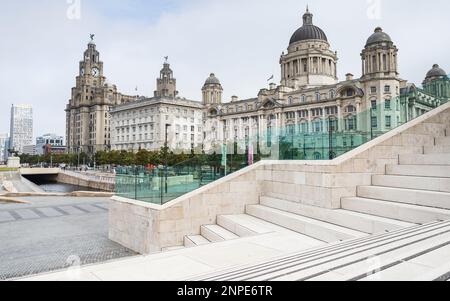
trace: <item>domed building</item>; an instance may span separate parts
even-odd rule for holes
[[[214,73],[211,73],[209,77],[206,80],[204,85],[202,89],[202,101],[203,105],[208,106],[221,104],[222,102],[222,97],[223,89],[219,79],[216,77]]]
[[[337,84],[337,53],[332,51],[326,35],[322,29],[313,24],[313,15],[308,8],[306,12],[303,16],[303,25],[295,31],[290,40],[287,54],[283,53],[280,60],[281,68],[281,84],[288,87],[295,89],[301,86],[313,87],[333,84]]]
[[[424,81],[423,82],[423,88],[426,93],[437,97],[443,102],[450,101],[450,80],[447,72],[442,69],[438,64],[434,64],[431,70],[427,73]]]
[[[234,95],[232,101],[219,104],[211,100],[216,91],[223,91],[218,81],[213,74],[207,80],[202,90],[204,103],[208,108],[204,115],[208,117],[205,126],[205,141],[246,141],[252,137],[275,137],[289,133],[297,137],[310,136],[309,144],[314,145],[314,149],[305,149],[289,152],[300,154],[294,159],[315,159],[332,157],[351,149],[352,145],[362,144],[369,135],[380,135],[436,107],[446,100],[438,98],[440,86],[424,85],[425,91],[400,78],[398,63],[398,50],[391,36],[380,27],[375,28],[374,32],[365,40],[361,54],[361,77],[357,78],[349,72],[341,82],[337,76],[337,52],[332,50],[326,32],[313,23],[313,15],[308,8],[303,15],[302,26],[291,35],[286,53],[280,56],[281,79],[280,84],[270,83],[269,87],[261,89],[257,97],[248,99],[240,99]],[[330,130],[337,133],[353,133],[341,139],[332,155],[323,141],[327,141]],[[444,77],[445,71],[436,66],[428,73],[426,81],[436,83]],[[444,97],[447,90],[443,89]],[[297,141],[299,145],[305,142]]]
[[[258,149],[280,145],[278,158],[300,159],[330,159],[366,142],[368,137],[381,135],[436,107],[450,99],[450,81],[445,71],[436,64],[426,75],[422,88],[401,79],[398,64],[398,50],[392,37],[379,26],[361,42],[361,77],[349,73],[339,81],[337,75],[337,52],[332,50],[327,34],[313,22],[313,15],[307,7],[302,19],[302,25],[290,35],[287,50],[280,58],[281,79],[278,85],[272,81],[253,98],[241,99],[234,95],[230,101],[224,101],[222,97],[224,91],[221,82],[212,72],[202,86],[202,102],[180,98],[176,89],[176,81],[167,59],[161,72],[154,98],[140,100],[134,103],[118,106],[111,111],[116,134],[113,138],[113,149],[120,150],[157,149],[164,145],[167,136],[169,146],[175,150],[187,151],[199,148],[203,151],[216,151],[222,144],[235,142],[240,145],[238,151],[245,153],[247,143],[253,139],[268,143]],[[288,136],[290,143],[284,154],[280,142]],[[144,124],[136,126],[134,120],[141,120]],[[335,140],[331,151],[330,137]]]

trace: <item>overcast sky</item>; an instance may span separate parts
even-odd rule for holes
[[[12,103],[32,104],[34,108],[34,137],[49,132],[65,135],[65,110],[78,70],[78,65],[87,46],[90,32],[96,34],[95,40],[105,68],[105,73],[110,83],[116,84],[122,93],[134,94],[137,85],[139,95],[152,96],[164,56],[169,55],[181,96],[201,101],[201,87],[210,73],[214,72],[224,87],[224,99],[228,102],[233,94],[243,98],[255,97],[259,90],[267,85],[267,80],[273,73],[278,83],[280,78],[279,57],[286,50],[291,35],[302,23],[301,18],[308,2],[301,0],[10,0],[0,0],[0,119],[0,133],[9,131],[9,111]],[[309,7],[314,16],[314,24],[325,30],[333,50],[338,51],[338,68],[340,80],[348,71],[359,77],[361,73],[360,52],[376,26],[380,26],[391,36],[398,48],[401,77],[419,85],[433,64],[438,63],[450,73],[449,46],[450,4],[448,0],[409,1],[405,0],[344,0],[340,1],[310,0]]]

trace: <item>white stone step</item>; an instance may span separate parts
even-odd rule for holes
[[[428,165],[430,166],[424,165],[386,165],[386,175],[397,175],[412,176],[431,177],[446,178],[450,178],[450,166],[446,165],[439,166],[435,165]]]
[[[352,253],[359,248],[369,249],[373,249],[381,245],[385,245],[412,236],[416,237],[428,232],[428,236],[434,236],[431,232],[437,229],[450,228],[449,222],[436,222],[425,225],[418,225],[404,229],[400,229],[387,233],[373,235],[319,247],[287,256],[283,256],[265,261],[258,264],[248,265],[212,273],[192,279],[194,281],[229,281],[243,279],[247,280],[250,275],[259,274],[270,271],[274,267],[278,269],[283,266],[287,265],[292,266],[298,266],[299,263],[310,262],[318,259],[329,258],[334,255],[342,256],[340,255],[350,252]],[[342,279],[333,279],[336,280],[344,280]]]
[[[374,175],[372,178],[372,185],[377,186],[381,186],[397,188],[403,188],[423,190],[437,191],[444,192],[450,192],[450,178],[438,178],[424,177],[402,176],[378,175]]]
[[[240,238],[237,235],[217,225],[205,225],[201,227],[201,235],[205,238],[211,242],[218,242],[230,240]]]
[[[186,247],[194,247],[211,243],[211,242],[204,237],[200,235],[197,235],[193,236],[186,236],[184,240],[184,243]]]
[[[450,136],[446,136],[448,137],[440,137],[436,138],[436,145],[439,146],[450,146]]]
[[[371,199],[358,197],[352,198],[344,198],[341,200],[342,208],[344,209],[358,212],[373,215],[389,218],[412,223],[423,224],[440,220],[450,220],[450,210],[433,208],[385,201]]]
[[[428,154],[424,155],[418,154],[407,154],[403,155],[400,155],[399,165],[450,165],[450,154]]]
[[[247,214],[264,220],[316,239],[327,242],[335,242],[363,236],[368,234],[342,227],[328,223],[295,214],[264,206],[258,205],[247,206]]]
[[[302,280],[317,281],[330,271],[342,276],[339,280],[345,281],[354,280],[365,280],[370,278],[372,280],[396,280],[383,275],[392,269],[397,271],[397,280],[410,280],[422,272],[431,271],[433,267],[422,265],[422,268],[411,270],[402,265],[405,263],[413,264],[413,261],[405,261],[410,257],[427,251],[442,244],[442,241],[450,241],[450,233],[441,233],[450,228],[446,227],[445,229],[437,229],[429,233],[424,233],[408,238],[405,235],[402,240],[384,245],[382,243],[369,250],[359,252],[359,253],[330,261],[330,258],[325,258],[324,263],[310,268],[306,268],[301,271],[292,273],[286,276],[282,276],[276,279],[277,281],[290,280]],[[288,273],[288,270],[284,270],[283,273]],[[381,255],[373,257],[376,253]],[[445,256],[442,261],[446,261]],[[381,267],[385,270],[380,271]],[[372,274],[369,278],[366,276]],[[320,277],[315,275],[321,274]],[[393,273],[388,274],[393,275]]]
[[[357,196],[359,197],[380,200],[402,203],[422,206],[445,209],[450,209],[450,193],[446,192],[441,192],[421,190],[397,188],[378,186],[360,186],[357,190]]]
[[[247,237],[262,234],[277,232],[293,232],[284,228],[260,219],[246,214],[240,215],[227,215],[219,216],[218,219],[217,224],[241,237]]]
[[[439,268],[434,269],[431,271],[418,276],[419,277],[414,278],[413,281],[434,281],[447,274],[450,272],[450,261],[443,264],[441,264]]]
[[[425,154],[450,154],[450,145],[446,146],[425,146],[424,151]]]
[[[262,264],[255,268],[247,267],[232,275],[221,279],[227,281],[231,280],[236,281],[265,281],[269,280],[284,281],[291,281],[312,279],[318,275],[338,268],[349,267],[353,264],[366,261],[366,270],[359,271],[358,275],[366,276],[365,271],[369,272],[376,261],[366,259],[371,258],[378,254],[387,254],[383,259],[390,259],[390,253],[403,259],[407,256],[414,255],[421,251],[440,244],[441,242],[450,240],[450,226],[448,222],[431,225],[427,225],[399,235],[385,234],[386,239],[382,236],[375,240],[369,241],[335,250],[326,254],[322,254],[313,250],[310,254],[305,256],[306,252],[301,253],[273,261],[266,264]],[[381,260],[380,265],[384,265],[387,260]],[[418,252],[413,249],[419,247]],[[403,256],[399,255],[403,252]],[[398,250],[402,251],[395,253]]]
[[[164,248],[163,247],[162,252],[167,252],[180,250],[185,248],[185,246],[173,246],[175,247],[170,247]]]
[[[285,211],[304,216],[330,223],[344,227],[371,234],[383,232],[413,226],[413,224],[385,218],[341,209],[337,210],[328,209],[305,205],[284,200],[268,197],[261,197],[260,200],[261,205]]]
[[[430,273],[434,270],[438,269],[441,264],[447,263],[450,259],[450,246],[446,246],[408,261],[404,261],[401,263],[363,279],[361,281],[407,281],[416,278],[425,274]],[[410,256],[417,254],[423,250],[423,252],[439,244],[439,242],[429,243],[428,246],[412,251]],[[445,241],[449,241],[449,237],[441,237],[440,242]],[[432,281],[435,279],[427,279],[426,281]],[[385,265],[384,261],[382,265]]]

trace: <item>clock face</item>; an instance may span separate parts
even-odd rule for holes
[[[83,67],[80,72],[81,76],[84,76],[85,75],[85,71]]]
[[[97,77],[101,74],[100,73],[98,68],[93,68],[92,71],[92,75],[95,77]]]

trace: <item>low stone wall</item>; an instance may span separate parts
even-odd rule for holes
[[[113,176],[109,177],[102,176],[88,175],[80,174],[75,172],[65,171],[61,171],[56,178],[57,182],[84,187],[88,187],[92,189],[100,190],[104,191],[113,192],[115,191],[115,182]]]
[[[341,197],[356,197],[356,188],[361,185],[371,185],[372,175],[385,173],[386,165],[398,163],[400,154],[423,154],[425,146],[434,145],[434,137],[443,135],[450,126],[450,102],[440,107],[332,161],[263,161],[161,206],[154,205],[113,196],[110,212],[110,239],[142,254],[157,252],[166,247],[182,245],[184,236],[199,234],[201,225],[214,224],[218,215],[245,213],[245,206],[258,203],[261,196],[270,196],[318,207],[336,209],[341,208]]]
[[[185,235],[198,235],[202,225],[215,224],[218,215],[243,214],[247,205],[258,204],[261,193],[260,185],[257,184],[261,179],[264,164],[260,162],[192,192],[162,206],[155,205],[119,197],[113,196],[109,212],[109,238],[139,253],[146,254],[160,252],[162,248],[173,246],[182,246]]]

